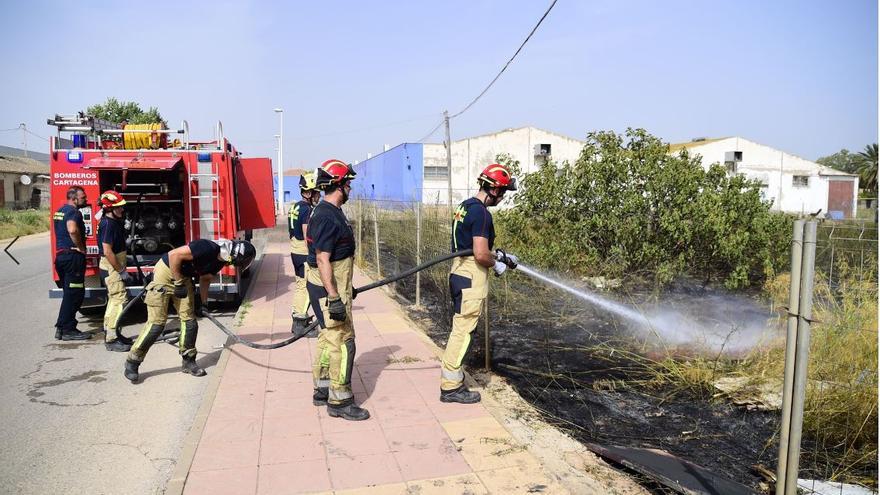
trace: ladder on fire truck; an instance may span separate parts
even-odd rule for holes
[[[220,225],[222,213],[220,207],[219,176],[216,161],[212,158],[206,161],[198,160],[196,173],[189,174],[190,183],[196,186],[197,195],[190,195],[189,209],[190,213],[190,232],[194,235],[197,230],[200,238],[215,241],[219,240],[221,230]],[[222,152],[225,145],[223,133],[222,122],[217,122],[217,139],[218,147]],[[197,202],[197,210],[194,207],[194,201]],[[193,211],[198,211],[197,215],[193,215]]]

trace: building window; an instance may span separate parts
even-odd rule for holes
[[[534,147],[534,155],[537,156],[549,157],[552,153],[551,148],[551,144],[536,144]]]
[[[809,176],[793,176],[792,181],[792,186],[795,187],[801,188],[809,186]]]
[[[448,176],[447,171],[447,167],[443,166],[424,166],[424,179],[446,179]]]

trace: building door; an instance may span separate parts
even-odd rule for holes
[[[854,214],[854,207],[853,203],[854,191],[854,181],[850,180],[829,180],[828,185],[829,189],[828,194],[828,205],[827,210],[830,218],[853,218]]]
[[[5,181],[2,179],[0,179],[0,208],[4,208],[6,206],[5,201]]]

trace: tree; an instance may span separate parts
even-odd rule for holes
[[[866,146],[864,151],[858,153],[858,167],[857,172],[860,177],[860,184],[863,190],[873,192],[877,192],[878,156],[878,144],[874,143]]]
[[[88,107],[86,114],[116,123],[126,122],[132,124],[166,123],[156,107],[151,107],[145,112],[138,103],[132,102],[121,102],[113,97],[108,97],[106,101],[102,104],[98,104]]]
[[[660,286],[685,273],[705,279],[720,277],[728,288],[739,288],[761,280],[785,264],[790,240],[790,218],[770,211],[771,203],[761,200],[761,183],[738,175],[730,175],[717,163],[704,171],[699,157],[689,155],[686,149],[671,155],[668,145],[641,129],[629,129],[624,136],[610,132],[591,132],[578,160],[572,164],[544,163],[536,172],[525,175],[512,209],[499,213],[497,224],[507,246],[527,261],[553,270],[579,275],[591,275],[652,277]]]
[[[818,158],[816,162],[822,165],[841,171],[849,173],[857,173],[859,165],[859,155],[852,153],[846,149],[841,149],[840,151],[828,156]]]

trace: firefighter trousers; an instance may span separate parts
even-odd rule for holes
[[[76,313],[81,308],[85,294],[85,254],[70,250],[65,250],[57,253],[54,264],[62,286],[62,300],[55,326],[63,332],[69,332],[77,329]]]
[[[295,284],[292,308],[292,316],[304,318],[307,316],[309,305],[309,296],[307,288],[307,277],[306,272],[310,269],[306,261],[308,253],[305,240],[299,240],[295,238],[290,238],[291,252],[291,259],[294,267],[295,277],[294,275]]]
[[[314,388],[328,388],[329,396],[328,403],[335,405],[344,405],[353,402],[353,394],[351,386],[351,379],[356,351],[355,336],[352,318],[352,293],[353,257],[332,262],[333,276],[339,295],[346,308],[346,321],[338,321],[331,319],[328,311],[327,292],[322,283],[318,269],[312,266],[307,272],[307,288],[312,307],[320,326],[316,355],[313,367]]]
[[[195,290],[191,279],[185,278],[183,282],[187,289],[187,294],[185,298],[178,298],[173,295],[173,279],[170,268],[161,260],[156,263],[153,273],[153,279],[146,288],[147,292],[145,300],[148,312],[147,322],[134,343],[128,356],[129,361],[142,362],[150,348],[164,331],[168,315],[168,304],[170,299],[177,312],[180,320],[179,352],[183,358],[195,358],[197,351],[195,345],[198,332],[198,324],[194,317],[195,299]]]
[[[483,304],[488,294],[488,281],[489,269],[478,264],[473,256],[454,258],[449,280],[450,292],[453,304],[453,312],[452,327],[442,359],[441,368],[441,390],[452,391],[463,385],[464,375],[461,365],[472,341],[472,334],[476,327],[482,310]]]
[[[121,312],[128,300],[126,286],[119,274],[113,267],[106,258],[102,256],[99,266],[101,273],[107,292],[108,298],[104,316],[103,325],[105,332],[105,341],[108,343],[115,341],[118,337],[119,323]],[[117,264],[125,267],[127,262],[127,253],[124,251],[119,253],[115,253]]]

